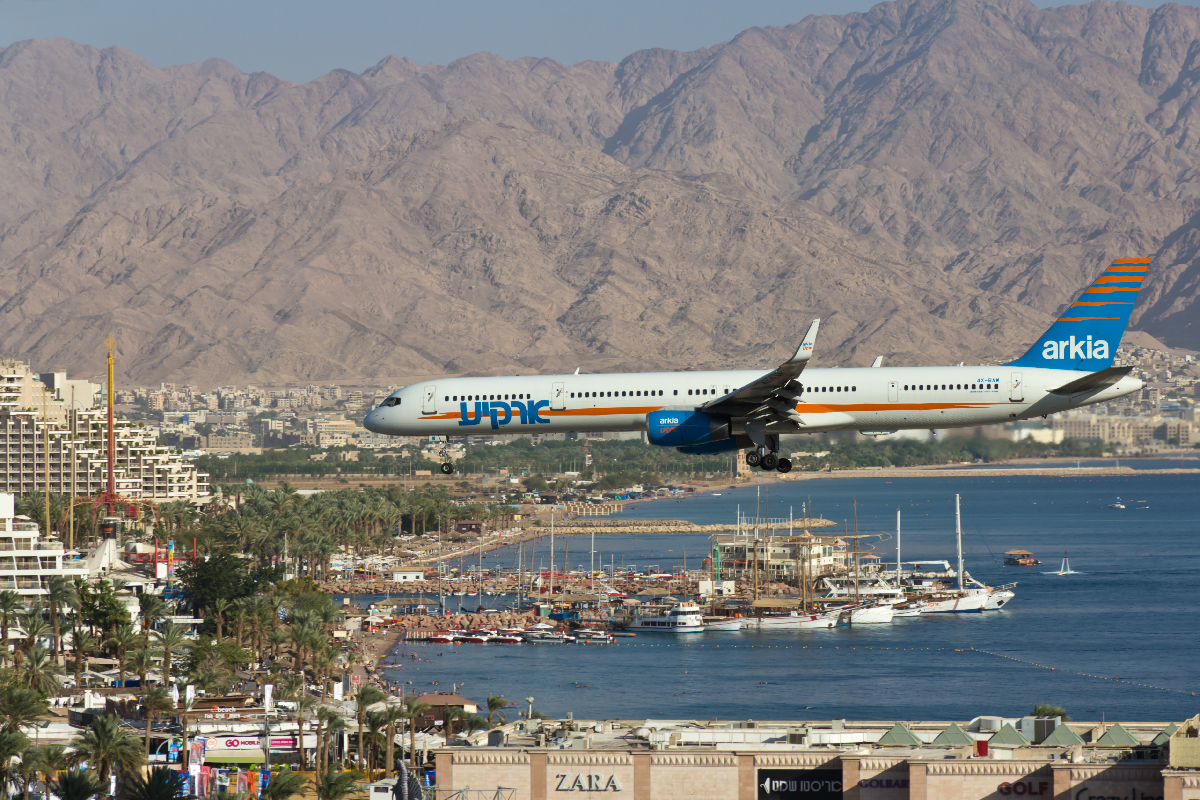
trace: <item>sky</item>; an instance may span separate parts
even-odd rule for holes
[[[472,53],[488,51],[509,59],[527,56],[548,57],[565,64],[588,60],[617,61],[636,50],[653,47],[689,50],[724,42],[748,27],[795,23],[809,14],[836,14],[865,10],[875,3],[868,0],[607,0],[428,0],[418,3],[401,0],[69,0],[0,0],[0,46],[32,38],[63,38],[99,47],[122,46],[159,67],[222,58],[245,72],[264,71],[286,80],[307,81],[338,68],[360,72],[389,55],[406,56],[421,64],[444,64]],[[1062,5],[1040,0],[1037,5]]]

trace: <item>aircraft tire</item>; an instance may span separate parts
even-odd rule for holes
[[[769,471],[773,470],[779,465],[779,457],[773,453],[769,453],[761,457],[761,468],[765,471]]]
[[[453,474],[454,470],[453,464],[449,462],[441,464],[440,469],[441,473],[447,475]]]
[[[758,467],[761,461],[761,457],[757,452],[751,451],[746,454],[746,464],[750,467]]]
[[[776,468],[779,473],[785,474],[791,471],[792,467],[792,462],[786,458],[780,458]]]

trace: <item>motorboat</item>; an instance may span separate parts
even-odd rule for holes
[[[703,622],[703,627],[705,631],[718,632],[733,632],[740,631],[743,626],[743,619],[735,617],[704,617]]]
[[[523,635],[507,633],[501,633],[493,638],[490,642],[498,644],[520,644],[525,642]]]
[[[488,630],[473,630],[460,637],[460,641],[467,643],[485,644],[491,642],[496,638],[496,634],[492,631]]]
[[[1106,507],[1112,509],[1124,510],[1126,507],[1122,501],[1120,497],[1117,497],[1116,502],[1110,504]]]
[[[634,617],[627,626],[629,630],[678,634],[689,633],[698,633],[704,631],[702,614],[699,607],[691,603],[678,603],[660,616],[647,615]]]
[[[525,630],[522,638],[526,642],[536,644],[562,644],[567,641],[566,637],[562,634],[554,630],[535,629]]]
[[[456,641],[457,637],[456,633],[451,631],[439,631],[427,637],[425,641],[432,643],[452,644]]]
[[[572,632],[574,642],[578,644],[608,644],[614,641],[613,637],[605,631],[586,629],[580,629]]]
[[[1011,600],[1016,594],[1011,590],[1016,586],[1016,582],[989,589],[989,593],[983,609],[985,611],[999,610]]]

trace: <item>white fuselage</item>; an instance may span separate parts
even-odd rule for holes
[[[661,410],[694,410],[767,374],[769,370],[702,371],[447,378],[413,384],[393,392],[385,403],[369,413],[363,423],[371,431],[399,436],[460,435],[493,435],[582,431],[646,431],[646,414]],[[802,423],[777,422],[768,429],[773,433],[799,433],[841,430],[872,432],[977,426],[1035,417],[1118,398],[1139,390],[1143,382],[1128,375],[1109,387],[1069,396],[1049,392],[1085,374],[1077,371],[1002,366],[807,368],[799,379],[805,390],[795,408]]]

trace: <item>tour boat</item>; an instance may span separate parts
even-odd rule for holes
[[[703,627],[705,631],[718,632],[733,632],[740,631],[743,626],[743,619],[734,617],[705,617],[703,620]]]
[[[698,606],[690,603],[678,603],[661,616],[637,616],[627,626],[629,630],[680,634],[687,633],[698,633],[704,631],[702,613]]]

